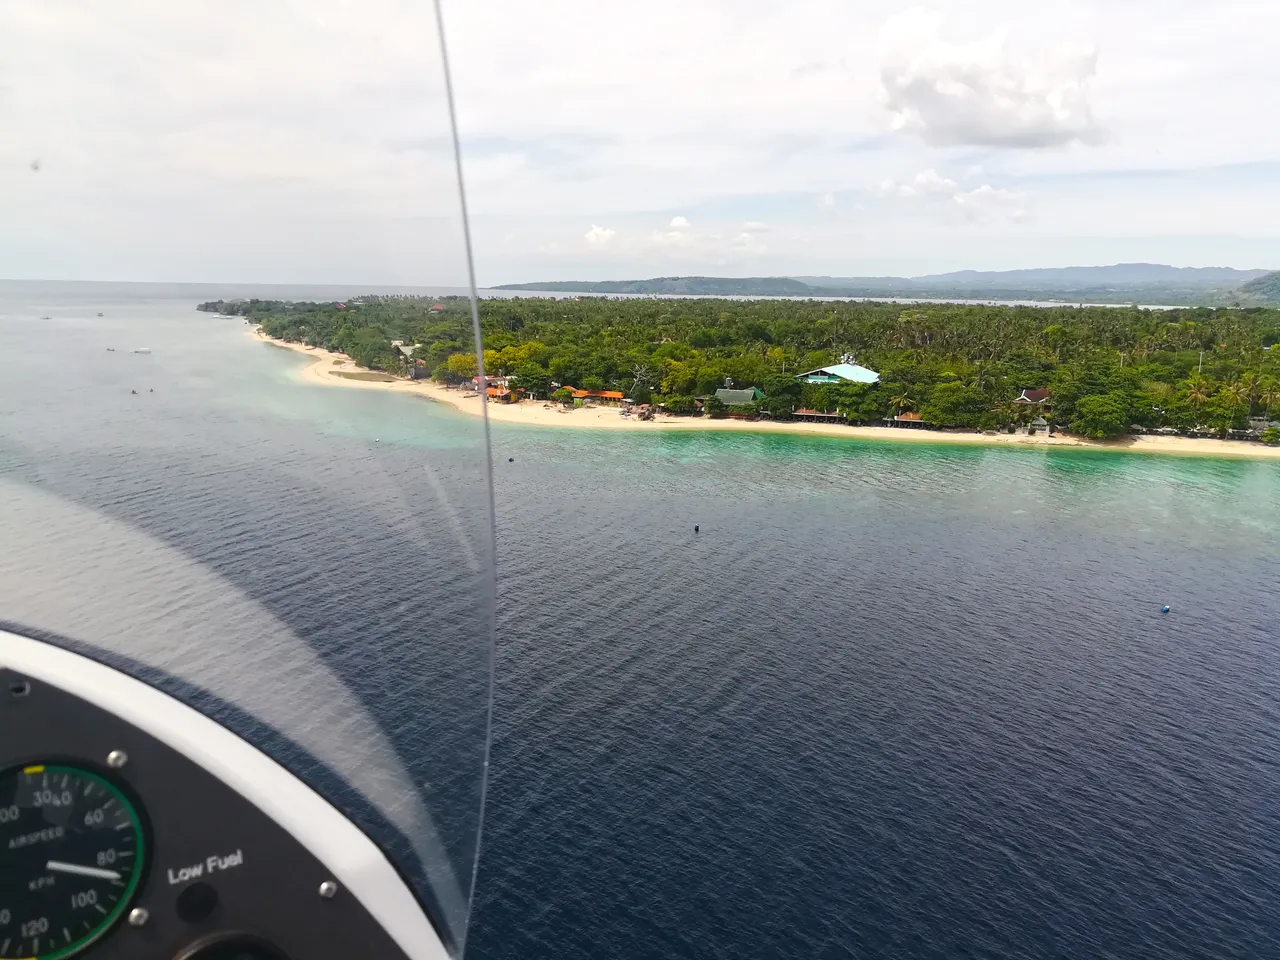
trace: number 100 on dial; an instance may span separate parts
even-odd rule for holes
[[[142,820],[136,807],[108,777],[81,767],[51,763],[17,766],[0,772],[0,960],[61,960],[79,953],[110,931],[120,921],[135,894],[144,871],[146,848]]]

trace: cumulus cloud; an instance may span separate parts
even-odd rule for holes
[[[885,106],[891,112],[893,129],[916,132],[932,145],[975,145],[1034,148],[1062,146],[1073,142],[1098,143],[1104,138],[1088,100],[1088,87],[1096,72],[1097,54],[1093,48],[1028,51],[1026,56],[1016,56],[1003,29],[975,42],[956,42],[943,37],[944,19],[938,14],[914,9],[890,18],[882,31],[880,78]]]
[[[761,243],[755,234],[745,230],[732,238],[731,245],[734,251],[741,254],[758,255],[766,252],[767,247]]]
[[[683,216],[675,216],[670,221],[666,229],[653,231],[651,238],[653,244],[662,247],[668,247],[687,248],[692,246],[697,238],[690,220]]]
[[[585,240],[589,246],[598,248],[607,246],[613,239],[618,231],[594,224],[584,235]]]
[[[759,221],[747,221],[736,231],[715,225],[698,230],[688,218],[678,215],[668,223],[665,229],[654,229],[649,236],[648,250],[666,259],[679,259],[690,263],[726,265],[746,257],[757,257],[769,249],[762,243],[759,234],[768,231],[767,225]]]
[[[899,182],[892,180],[884,180],[879,187],[879,193],[883,196],[896,196],[908,198],[930,196],[940,196],[949,197],[954,195],[958,189],[958,185],[954,180],[941,176],[936,170],[930,169],[917,174],[910,182]]]
[[[974,188],[967,188],[932,169],[920,172],[909,181],[884,180],[879,186],[877,191],[882,197],[899,199],[932,201],[941,205],[943,210],[969,221],[1006,218],[1018,221],[1025,219],[1027,212],[1023,195],[1017,192],[984,184]]]

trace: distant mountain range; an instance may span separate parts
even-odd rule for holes
[[[892,297],[930,299],[1050,300],[1069,302],[1127,303],[1132,302],[1168,305],[1280,305],[1280,271],[1244,270],[1223,267],[1183,268],[1154,264],[1137,263],[1106,266],[1052,268],[986,272],[970,270],[916,277],[840,277],[816,276],[731,278],[703,277],[665,277],[628,281],[559,281],[501,285],[492,289],[603,294],[818,297],[823,296]]]

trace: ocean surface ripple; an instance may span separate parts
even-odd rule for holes
[[[1280,958],[1280,463],[1064,450],[1014,450],[745,435],[634,435],[493,426],[498,523],[497,692],[489,802],[468,956],[482,960],[621,958]],[[478,792],[487,493],[476,472],[480,422],[418,399],[298,384],[299,357],[249,340],[241,323],[194,315],[188,298],[36,303],[0,299],[0,346],[11,359],[0,393],[0,478],[92,505],[208,565],[306,642],[381,722],[465,872]],[[164,598],[167,621],[197,633],[203,613],[187,595]],[[99,544],[71,541],[86,563],[104,562]],[[210,670],[222,663],[214,643],[191,654]],[[151,356],[104,352],[148,343]]]

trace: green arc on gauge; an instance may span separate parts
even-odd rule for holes
[[[133,865],[124,889],[114,907],[83,936],[50,952],[37,953],[30,957],[14,958],[14,960],[63,960],[80,952],[108,933],[117,923],[128,908],[139,886],[145,870],[146,840],[140,815],[131,801],[108,779],[83,768],[58,764],[40,765],[28,765],[4,773],[22,776],[64,774],[82,783],[90,782],[101,787],[108,796],[117,803],[132,827],[135,836]]]

